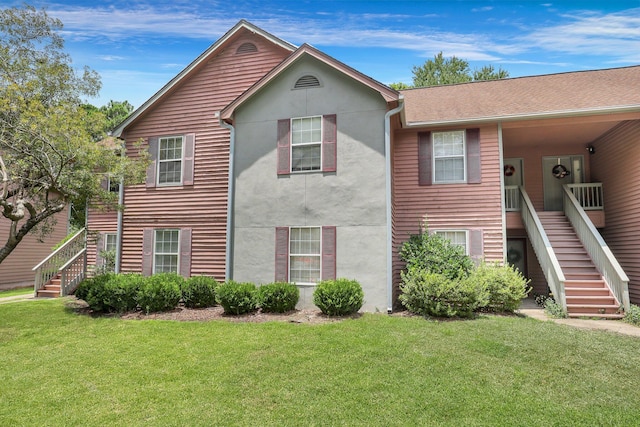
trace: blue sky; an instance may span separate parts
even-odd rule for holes
[[[472,69],[491,64],[507,69],[512,77],[591,69],[617,67],[640,64],[640,0],[626,1],[458,1],[450,0],[428,1],[359,0],[283,1],[259,0],[211,1],[197,0],[104,0],[71,0],[59,2],[45,2],[34,0],[29,3],[46,9],[49,14],[63,21],[67,50],[78,67],[87,65],[101,74],[103,85],[100,98],[88,101],[100,107],[110,100],[127,101],[138,107],[242,18],[295,45],[308,43],[383,83],[411,82],[411,69],[443,50],[446,57],[454,55],[469,61]],[[5,1],[5,6],[20,6],[22,1]]]

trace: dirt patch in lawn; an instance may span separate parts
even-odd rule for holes
[[[233,322],[256,323],[275,321],[294,323],[301,323],[318,324],[336,322],[361,317],[360,312],[350,316],[334,317],[328,316],[317,310],[295,310],[284,313],[265,313],[259,310],[251,313],[239,315],[232,315],[224,314],[222,306],[218,306],[199,309],[192,309],[182,306],[170,311],[146,314],[139,310],[122,314],[111,314],[97,313],[90,309],[84,300],[70,299],[67,303],[67,308],[79,314],[100,317],[118,317],[125,320],[163,320],[186,321],[204,321],[221,320]]]

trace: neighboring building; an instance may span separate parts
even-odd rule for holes
[[[68,222],[69,211],[67,207],[63,211],[55,215],[56,223],[51,233],[41,239],[33,232],[27,234],[14,250],[0,265],[0,289],[9,289],[13,288],[33,286],[35,274],[33,269],[53,251],[51,250],[66,237],[68,232]],[[3,217],[0,221],[0,241],[2,245],[8,239],[10,223]]]
[[[532,279],[536,292],[546,292],[548,285],[573,314],[611,315],[621,305],[640,301],[640,255],[636,208],[640,195],[634,166],[640,159],[640,90],[640,66],[395,91],[307,45],[295,48],[243,20],[117,128],[115,134],[125,139],[130,155],[135,141],[143,140],[153,157],[146,184],[124,188],[125,209],[121,219],[121,271],[143,272],[176,271],[186,276],[204,274],[261,284],[276,280],[297,282],[302,292],[301,306],[309,306],[316,280],[337,277],[355,278],[363,284],[366,310],[390,310],[395,303],[401,267],[396,250],[410,236],[427,228],[452,240],[478,261],[510,261]],[[118,244],[116,214],[91,212],[88,229],[103,233],[101,248]],[[629,276],[629,286],[612,256],[611,250]],[[95,245],[88,250],[93,263],[99,251]],[[609,246],[603,245],[594,228],[599,227]]]

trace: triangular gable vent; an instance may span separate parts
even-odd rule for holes
[[[253,53],[257,52],[258,50],[255,44],[248,42],[246,42],[239,46],[236,51],[236,54],[240,54]]]
[[[320,87],[320,84],[319,79],[312,75],[305,75],[297,80],[294,87],[296,89],[305,88]]]

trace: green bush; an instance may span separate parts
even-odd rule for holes
[[[143,311],[147,313],[153,312],[168,311],[177,307],[181,297],[181,286],[185,279],[175,273],[160,273],[146,278],[143,285],[137,293],[137,297],[138,303]]]
[[[402,293],[399,297],[400,301],[410,312],[424,316],[447,317],[471,317],[478,306],[486,301],[486,292],[476,286],[473,282],[468,280],[456,281],[442,274],[428,272],[424,271],[402,272],[402,283],[400,287]]]
[[[527,286],[529,282],[516,268],[510,265],[501,265],[497,263],[491,264],[482,263],[476,268],[466,280],[471,281],[470,286],[477,286],[485,291],[489,297],[486,303],[481,303],[479,308],[495,312],[514,312],[519,306],[522,299],[526,298],[529,290]]]
[[[214,278],[205,276],[193,276],[183,282],[181,289],[182,299],[186,307],[191,308],[201,308],[214,306],[216,303],[215,290],[218,285],[217,281]]]
[[[294,284],[283,282],[275,282],[258,287],[258,304],[264,312],[268,312],[283,313],[289,311],[294,310],[299,298],[299,290]]]
[[[552,317],[557,318],[564,318],[568,317],[567,312],[562,308],[561,304],[557,303],[553,297],[550,297],[545,300],[544,305],[544,309],[547,314]]]
[[[640,307],[637,306],[632,304],[629,310],[625,312],[625,314],[623,320],[625,322],[636,326],[640,326]]]
[[[453,244],[448,240],[436,234],[430,234],[426,229],[424,233],[410,236],[409,240],[403,243],[399,251],[399,256],[406,264],[406,269],[408,272],[425,271],[442,275],[452,280],[467,277],[474,268],[474,264],[470,257],[465,254],[463,248]]]
[[[318,282],[313,294],[313,303],[325,314],[331,316],[336,316],[347,315],[355,313],[361,308],[364,302],[364,293],[360,284],[355,280],[340,278],[335,280],[329,280]]]
[[[257,305],[257,289],[254,283],[241,283],[229,280],[219,286],[216,290],[216,297],[217,301],[223,308],[225,314],[232,314],[237,315],[247,313],[256,309]]]
[[[76,297],[84,299],[92,310],[99,312],[116,312],[120,313],[133,310],[137,307],[137,294],[144,280],[142,276],[135,274],[103,274],[94,277],[83,282],[76,291]]]

